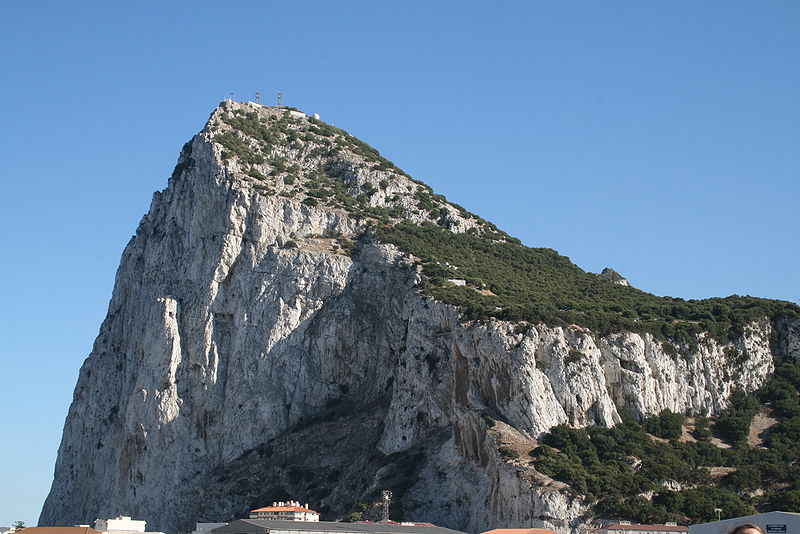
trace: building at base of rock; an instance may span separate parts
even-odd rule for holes
[[[281,502],[273,502],[272,506],[251,510],[249,513],[249,519],[281,520],[311,522],[318,522],[320,514],[313,510],[309,509],[308,503],[301,507],[299,502],[295,501]]]
[[[104,534],[164,534],[160,532],[146,532],[146,521],[142,520],[134,520],[128,516],[118,516],[111,519],[96,519],[94,522],[94,529]]]

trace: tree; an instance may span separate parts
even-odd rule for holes
[[[722,482],[725,486],[739,490],[753,490],[757,488],[761,485],[762,481],[761,473],[756,466],[748,465],[744,465],[725,476]]]
[[[800,490],[777,491],[769,493],[769,504],[772,509],[790,512],[800,512]]]
[[[699,416],[695,418],[695,427],[692,433],[692,435],[696,440],[701,441],[709,441],[712,437],[711,433],[709,429],[709,421],[707,417],[699,417]]]
[[[658,415],[647,419],[644,424],[647,431],[656,436],[667,439],[679,439],[682,434],[682,426],[684,422],[684,418],[683,414],[670,412],[670,410],[664,409]]]

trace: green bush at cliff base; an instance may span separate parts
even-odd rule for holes
[[[661,339],[667,339],[690,350],[696,347],[698,333],[707,332],[716,339],[727,340],[741,336],[747,324],[761,318],[775,318],[783,315],[800,316],[800,308],[788,302],[739,296],[693,300],[656,296],[634,288],[613,284],[606,279],[584,271],[551,249],[527,247],[501,233],[454,233],[431,223],[419,225],[404,221],[392,225],[377,225],[373,231],[380,241],[393,244],[420,259],[427,279],[422,291],[442,301],[463,307],[465,319],[487,319],[493,317],[504,320],[542,322],[555,326],[573,324],[587,327],[600,334],[620,331],[649,332]],[[467,287],[444,283],[447,278],[466,279]]]
[[[715,509],[722,509],[723,518],[755,513],[755,506],[761,511],[778,510],[800,512],[800,364],[789,359],[777,358],[775,373],[755,396],[734,391],[731,406],[722,413],[718,424],[729,418],[744,418],[748,429],[754,413],[766,408],[772,408],[777,421],[761,447],[750,447],[742,440],[730,449],[719,448],[708,441],[682,442],[674,439],[664,442],[653,439],[646,431],[650,429],[675,435],[675,422],[684,423],[683,415],[664,411],[639,423],[631,419],[613,428],[594,428],[574,429],[564,425],[555,426],[542,440],[542,445],[530,452],[537,470],[569,485],[572,491],[595,502],[595,513],[603,517],[620,517],[644,523],[661,523],[668,521],[695,523],[717,519]],[[726,476],[711,477],[710,467],[734,468]],[[685,487],[682,491],[672,491],[661,484],[671,480]],[[707,418],[698,418],[706,432]],[[651,491],[652,499],[644,498]]]

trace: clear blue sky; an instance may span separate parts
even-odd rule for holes
[[[0,212],[2,307],[2,391],[0,455],[0,526],[18,519],[34,524],[50,483],[61,430],[77,375],[104,317],[121,251],[148,207],[153,192],[164,187],[183,143],[201,128],[215,105],[232,91],[243,101],[259,89],[267,102],[281,89],[287,103],[352,132],[434,189],[533,246],[553,247],[590,272],[611,265],[638,287],[657,294],[694,298],[739,294],[799,300],[798,202],[800,191],[800,7],[797,1],[515,2],[435,1],[356,2],[182,1],[104,2],[0,2],[0,94],[3,104],[0,143],[3,208]]]

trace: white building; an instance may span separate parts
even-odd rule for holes
[[[133,520],[128,516],[119,516],[112,519],[96,519],[94,522],[94,529],[105,534],[164,534],[159,532],[146,532],[146,521],[140,520]]]
[[[800,514],[796,513],[775,511],[765,513],[694,525],[689,527],[689,534],[727,534],[739,525],[748,523],[760,526],[766,534],[800,534]]]
[[[301,507],[299,502],[295,501],[287,502],[273,502],[272,506],[251,510],[248,518],[253,519],[288,520],[292,521],[319,522],[319,513],[308,508],[308,503]]]

